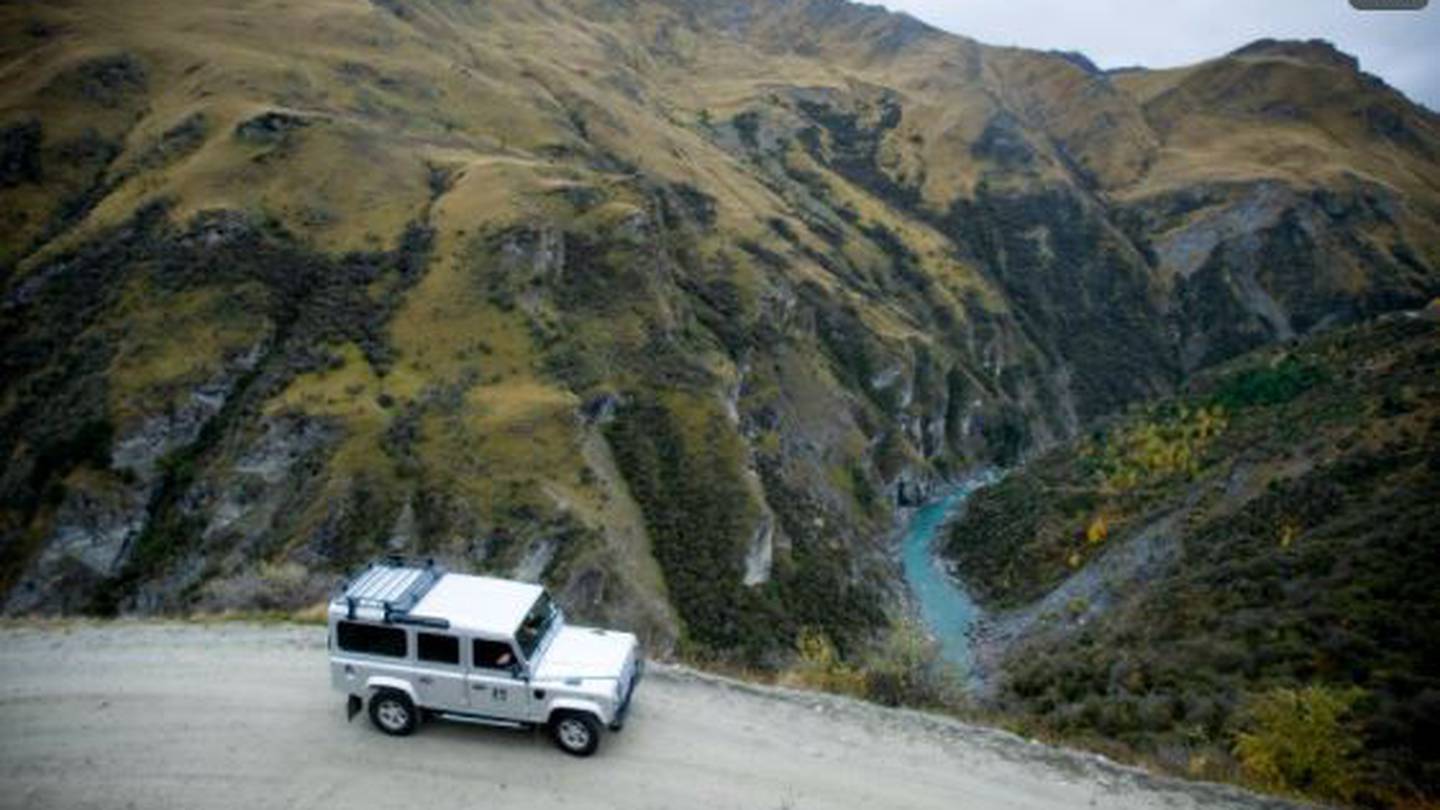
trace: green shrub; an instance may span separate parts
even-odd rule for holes
[[[803,628],[796,642],[797,662],[782,678],[782,682],[795,686],[854,696],[864,696],[866,689],[866,674],[841,659],[833,643],[821,630],[811,627]]]
[[[903,620],[893,624],[889,631],[865,657],[865,696],[869,699],[889,706],[910,706],[924,708],[956,704],[960,699],[962,686],[956,672],[941,656],[937,645],[914,620]]]
[[[712,652],[744,650],[749,659],[777,644],[773,623],[764,616],[764,607],[743,587],[742,541],[749,497],[739,473],[733,438],[713,422],[700,436],[684,436],[678,419],[659,399],[633,393],[606,430],[618,465],[643,512],[670,596],[683,619],[688,640]]]
[[[1349,722],[1350,712],[1363,695],[1360,689],[1312,685],[1301,689],[1277,688],[1249,697],[1241,711],[1241,729],[1236,737],[1235,751],[1247,779],[1263,789],[1341,801],[1350,801],[1359,789],[1360,773],[1356,756],[1363,747],[1359,733]]]
[[[1152,485],[1178,476],[1191,477],[1199,471],[1204,455],[1216,438],[1227,429],[1229,421],[1225,407],[1218,405],[1196,408],[1180,405],[1174,408],[1162,409],[1121,426],[1105,437],[1097,451],[1085,461],[1085,467],[1095,471],[1103,488],[1111,493],[1121,493]]]
[[[1294,357],[1287,357],[1277,364],[1266,368],[1252,369],[1237,373],[1223,380],[1211,398],[1211,402],[1229,410],[1261,406],[1275,406],[1290,402],[1325,379],[1325,375],[1320,368],[1303,362]]]

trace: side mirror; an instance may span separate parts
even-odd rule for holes
[[[529,678],[527,668],[522,664],[517,662],[511,664],[510,669],[511,676],[516,679],[528,682]]]

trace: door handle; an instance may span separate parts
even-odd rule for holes
[[[427,676],[423,676],[418,679],[419,683],[423,685],[429,685],[433,683],[432,677]]]

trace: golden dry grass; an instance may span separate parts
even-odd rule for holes
[[[262,291],[251,286],[228,289],[204,288],[164,295],[142,283],[136,283],[128,290],[118,310],[121,316],[111,329],[119,336],[110,369],[109,411],[120,424],[185,404],[177,398],[222,374],[227,360],[238,364],[239,356],[266,340],[270,327],[262,315]]]

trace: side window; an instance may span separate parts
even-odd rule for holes
[[[508,669],[517,661],[509,643],[477,639],[473,643],[473,663],[476,668],[498,669],[503,670]]]
[[[422,661],[453,665],[458,665],[460,661],[460,652],[459,639],[453,636],[422,632],[417,632],[417,659]]]
[[[401,628],[342,621],[337,624],[337,642],[340,649],[348,652],[402,658],[408,654],[408,643],[406,631]]]

